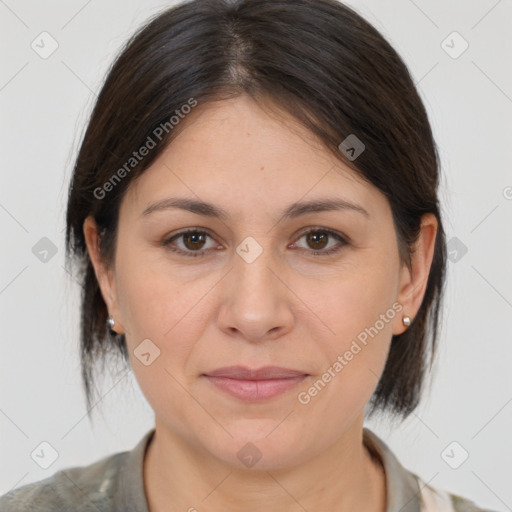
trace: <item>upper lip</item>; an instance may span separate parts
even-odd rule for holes
[[[207,373],[205,375],[213,377],[222,377],[240,380],[264,380],[290,378],[307,375],[307,374],[299,370],[290,369],[276,366],[268,366],[256,369],[252,369],[247,367],[237,366],[229,366],[227,367],[223,367]]]

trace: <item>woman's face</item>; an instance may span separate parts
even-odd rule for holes
[[[390,206],[384,196],[320,146],[305,129],[284,116],[268,115],[246,96],[196,107],[182,132],[144,174],[131,184],[121,203],[115,261],[106,278],[98,272],[103,294],[119,331],[126,334],[132,367],[141,389],[154,410],[158,428],[164,428],[173,438],[232,466],[241,467],[254,455],[261,468],[285,467],[322,452],[340,440],[345,433],[360,431],[366,404],[373,393],[384,366],[392,335],[403,332],[402,315],[414,316],[416,306],[408,299],[411,285],[409,272],[401,265]],[[244,380],[245,375],[221,371],[225,378],[213,376],[214,371],[231,366],[251,370],[271,366],[293,371],[289,373],[259,375],[260,381]],[[170,207],[171,200],[184,207]],[[325,207],[335,200],[339,206]],[[182,236],[187,229],[197,232]]]

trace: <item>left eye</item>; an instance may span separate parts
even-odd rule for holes
[[[314,255],[324,255],[333,253],[339,251],[347,242],[343,237],[335,232],[329,230],[316,228],[303,233],[299,240],[305,238],[306,242]],[[338,241],[333,245],[329,246],[329,239]]]

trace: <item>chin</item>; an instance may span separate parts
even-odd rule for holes
[[[281,420],[267,419],[244,419],[236,422],[225,424],[225,428],[234,437],[230,436],[221,428],[218,435],[204,440],[204,446],[213,456],[229,466],[239,469],[256,470],[272,470],[285,468],[300,463],[303,457],[303,444],[309,442],[300,433],[284,425]]]

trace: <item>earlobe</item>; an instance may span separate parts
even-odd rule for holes
[[[402,306],[402,314],[394,326],[393,334],[397,335],[402,333],[413,323],[424,297],[427,285],[434,254],[438,224],[436,216],[429,213],[422,216],[420,232],[411,254],[411,262],[410,267],[405,264],[402,268],[398,299],[397,300]],[[409,321],[405,318],[408,317]]]

